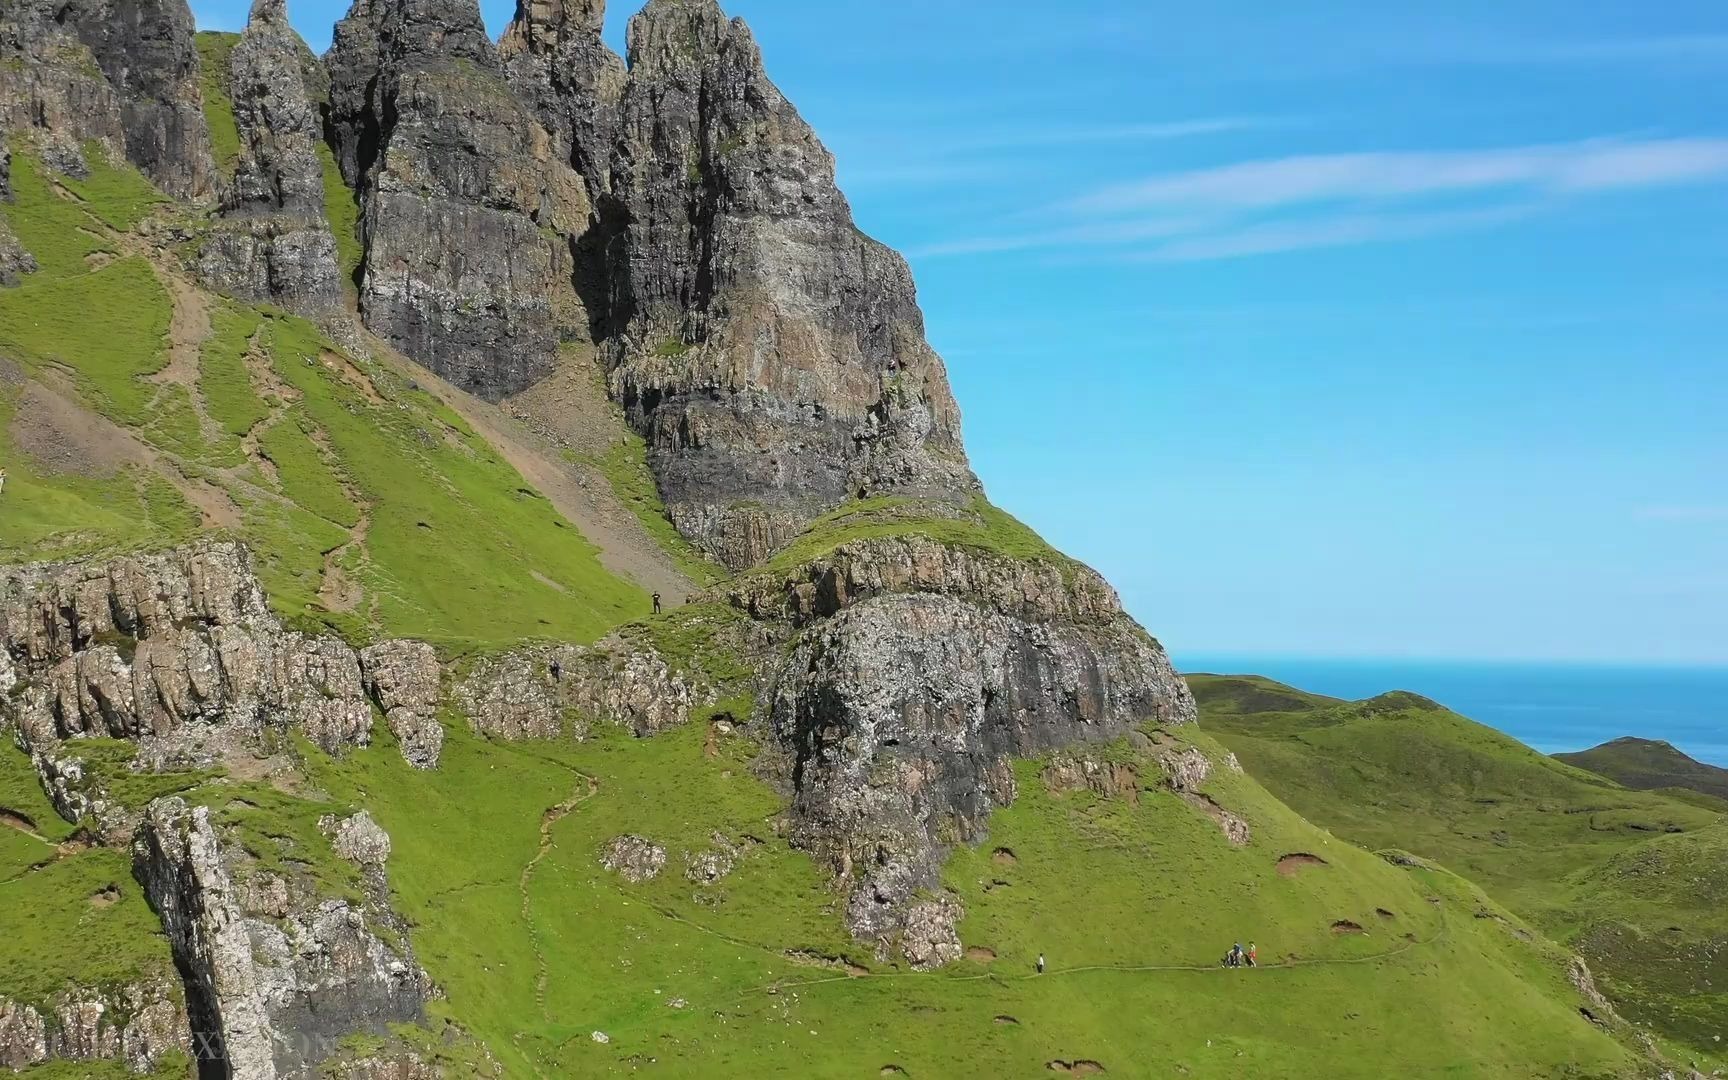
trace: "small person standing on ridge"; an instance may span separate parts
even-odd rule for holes
[[[1044,954],[1040,953],[1037,959],[1036,969],[1038,974],[1044,974],[1046,965]]]
[[[652,614],[659,615],[662,611],[662,606],[661,595],[657,592],[652,594]]]

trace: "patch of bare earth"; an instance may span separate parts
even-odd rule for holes
[[[997,959],[997,954],[993,949],[979,946],[973,946],[966,949],[965,954],[968,959],[978,963],[989,964]]]
[[[42,382],[24,382],[10,429],[11,442],[43,472],[108,479],[129,466],[152,470],[173,484],[200,513],[204,528],[237,527],[241,513],[225,491],[202,480],[187,476],[166,457],[126,429],[77,402],[59,374],[45,370]]]
[[[156,456],[153,450],[127,430],[36,381],[24,385],[11,427],[12,443],[44,471],[101,478],[111,476],[127,465],[151,466]]]
[[[1338,920],[1331,925],[1331,931],[1335,934],[1339,935],[1362,934],[1366,932],[1363,926],[1351,920]]]
[[[1309,853],[1291,853],[1280,858],[1277,864],[1277,871],[1281,876],[1293,877],[1306,868],[1328,865],[1323,858]]]

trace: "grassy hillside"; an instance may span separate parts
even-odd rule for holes
[[[214,807],[261,861],[296,865],[338,896],[355,888],[352,868],[331,857],[317,818],[365,805],[392,834],[391,884],[419,956],[441,988],[430,1030],[399,1031],[458,1076],[478,1075],[480,1050],[435,1021],[462,1026],[515,1078],[641,1072],[702,1076],[1031,1075],[1055,1071],[1219,1077],[1634,1077],[1646,1070],[1623,1040],[1584,1019],[1559,952],[1466,881],[1440,869],[1400,867],[1309,824],[1249,777],[1225,768],[1225,748],[1196,731],[1177,732],[1217,763],[1206,795],[1249,822],[1252,842],[1233,847],[1209,815],[1165,789],[1158,766],[1125,743],[1104,750],[1140,780],[1115,796],[1049,790],[1039,761],[1017,763],[1018,801],[993,815],[988,842],[955,851],[942,886],[964,905],[965,960],[930,975],[903,970],[850,940],[827,874],[783,839],[786,796],[758,779],[757,744],[701,720],[648,741],[603,728],[586,741],[493,745],[451,714],[440,768],[411,770],[379,724],[372,747],[337,760],[299,743],[293,793],[217,774],[132,774],[129,746],[90,741],[80,751],[128,802],[175,790]],[[273,606],[294,623],[332,627],[356,641],[394,634],[434,640],[451,653],[536,638],[587,641],[646,612],[646,597],[602,568],[591,545],[470,426],[411,381],[344,351],[303,320],[206,294],[183,273],[201,223],[166,205],[131,171],[101,167],[83,184],[50,180],[19,147],[16,203],[1,210],[44,265],[22,288],[0,292],[0,460],[9,471],[0,516],[0,560],[103,554],[221,530],[252,545]],[[0,908],[0,934],[25,944],[0,967],[0,992],[35,999],[68,982],[111,981],[159,970],[167,954],[118,852],[57,847],[66,836],[18,754],[0,761],[0,802],[25,828],[0,827],[9,903]],[[910,532],[1013,557],[1066,561],[1027,528],[982,501],[966,509],[876,499],[838,509],[773,563],[777,570],[858,537]],[[652,636],[675,661],[731,682],[747,674],[711,643],[734,612],[700,605],[624,632]],[[668,861],[658,878],[631,885],[600,865],[601,846],[625,833],[665,845]],[[1631,903],[1668,904],[1632,865],[1603,862]],[[1658,820],[1666,801],[1590,782],[1646,804],[1601,819],[1610,830]],[[724,850],[738,861],[731,874],[705,885],[687,875],[692,859]],[[1263,970],[1223,971],[1216,960],[1236,939],[1259,943]],[[136,226],[155,214],[195,234],[164,249]],[[1309,700],[1263,685],[1239,700],[1307,709]],[[1663,849],[1659,857],[1692,867],[1696,852]],[[1682,828],[1708,815],[1675,803]],[[80,901],[114,885],[114,903]]]
[[[1553,759],[1413,694],[1394,693],[1362,702],[1336,702],[1261,679],[1191,675],[1204,727],[1238,754],[1251,773],[1300,814],[1353,842],[1372,847],[1398,846],[1439,862],[1483,886],[1495,898],[1587,957],[1628,1017],[1713,1054],[1728,1022],[1728,984],[1719,965],[1728,940],[1728,898],[1716,876],[1698,872],[1721,850],[1725,818],[1709,808],[1655,793],[1635,791]]]
[[[391,876],[423,962],[449,995],[435,1007],[482,1036],[512,1076],[613,1075],[653,1064],[668,1075],[854,1077],[895,1066],[914,1076],[1043,1074],[1050,1062],[1092,1061],[1129,1076],[1636,1076],[1629,1052],[1583,1019],[1557,954],[1534,940],[1470,885],[1442,871],[1403,870],[1308,826],[1247,778],[1220,770],[1210,794],[1251,821],[1254,843],[1234,849],[1211,820],[1155,784],[1156,767],[1142,761],[1143,788],[1134,799],[1046,791],[1036,761],[1019,766],[1021,800],[992,819],[990,841],[955,854],[945,885],[965,903],[967,961],[920,976],[880,961],[846,937],[824,875],[775,835],[783,799],[749,775],[750,743],[735,735],[710,756],[704,723],[646,741],[606,732],[584,744],[491,745],[455,728],[440,770],[416,774],[386,745],[338,762],[314,755],[307,764],[318,785],[345,799],[364,799],[395,839]],[[629,885],[599,865],[602,844],[628,832],[665,845],[666,869],[645,884]],[[713,886],[686,879],[686,854],[714,850],[718,836],[743,850],[737,871]],[[1258,942],[1266,969],[1226,972],[1216,961],[1236,937]],[[1320,861],[1279,869],[1292,852],[1316,853]],[[1040,950],[1051,970],[1034,975]]]
[[[51,180],[24,151],[13,162],[17,202],[0,209],[44,267],[17,289],[0,291],[0,350],[15,374],[0,380],[0,464],[9,474],[0,521],[0,557],[10,561],[87,555],[174,542],[204,527],[231,532],[252,544],[275,606],[292,621],[332,626],[356,641],[386,636],[419,636],[453,649],[499,646],[532,636],[584,642],[647,610],[647,596],[601,567],[596,550],[459,417],[407,381],[336,346],[305,320],[216,298],[196,288],[166,259],[156,259],[132,228],[162,201],[134,172],[100,164],[86,183]],[[51,414],[37,407],[26,430],[17,405],[27,395],[57,403]],[[44,459],[44,444],[62,452]]]
[[[1571,765],[1608,778],[1626,787],[1642,790],[1676,789],[1695,792],[1725,801],[1722,809],[1728,812],[1728,770],[1697,761],[1666,742],[1627,737],[1611,741],[1582,752],[1555,754],[1556,758]]]

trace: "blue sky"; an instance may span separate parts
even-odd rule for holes
[[[1669,0],[1657,5],[1461,1],[1420,12],[1378,2],[1188,4],[1079,0],[1067,4],[882,0],[866,5],[732,0],[762,43],[770,72],[833,148],[860,224],[913,259],[933,342],[949,361],[975,464],[994,499],[1109,575],[1134,613],[1176,652],[1728,663],[1728,8],[1713,0]],[[344,5],[290,0],[295,23],[319,50]],[[210,0],[193,5],[207,28],[239,28],[244,4]],[[608,34],[619,48],[631,4],[610,12]],[[487,1],[487,21],[500,30],[512,5]]]

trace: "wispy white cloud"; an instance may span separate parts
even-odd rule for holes
[[[1291,118],[1234,116],[1147,123],[1132,123],[1092,127],[1063,126],[1041,129],[1004,131],[960,139],[952,145],[955,150],[967,151],[1116,142],[1147,142],[1190,138],[1241,131],[1290,126],[1302,122]]]
[[[994,234],[923,246],[909,250],[909,258],[927,258],[1051,249],[1086,248],[1105,248],[1139,244],[1148,241],[1197,232],[1215,224],[1214,219],[1197,217],[1157,217],[1032,231]]]
[[[1401,214],[1353,214],[1324,217],[1310,220],[1248,224],[1160,244],[1131,256],[1136,260],[1169,262],[1211,260],[1409,240],[1462,231],[1488,228],[1529,216],[1537,210],[1531,205],[1511,205],[1480,209]]]
[[[1513,189],[1561,193],[1691,182],[1728,176],[1728,138],[1699,138],[1635,141],[1595,141],[1470,151],[1347,153],[1284,157],[1162,175],[1107,187],[1070,201],[1064,208],[1083,213],[1107,213],[1177,207],[1206,207],[1258,210],[1341,200],[1403,198]]]
[[[1407,241],[1454,232],[1487,229],[1550,212],[1590,194],[1728,181],[1728,136],[1657,139],[1605,139],[1480,150],[1361,152],[1299,155],[1160,174],[1083,193],[1039,210],[1041,228],[970,236],[924,246],[911,254],[925,258],[1037,251],[1074,255],[1100,253],[1114,260],[1170,262],[1233,258],[1315,249]]]
[[[1090,126],[1070,125],[992,128],[975,120],[945,127],[917,129],[898,127],[889,132],[851,132],[832,137],[835,144],[845,147],[840,172],[843,188],[933,187],[1001,181],[1019,183],[1037,166],[1037,159],[1007,157],[1001,152],[1063,146],[1153,143],[1250,130],[1296,126],[1306,122],[1296,118],[1225,116],[1153,122],[1138,122]],[[861,160],[870,164],[854,167],[844,163]]]

